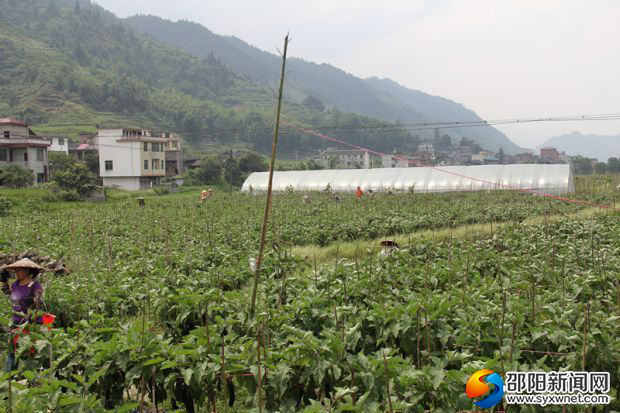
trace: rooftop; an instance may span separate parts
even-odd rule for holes
[[[0,125],[11,125],[16,126],[27,127],[27,124],[19,120],[12,118],[0,118]]]

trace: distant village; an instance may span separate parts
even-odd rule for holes
[[[154,132],[140,128],[101,128],[94,134],[80,134],[77,143],[66,136],[39,136],[24,122],[11,118],[0,118],[0,167],[11,164],[22,166],[32,171],[35,184],[49,182],[50,176],[48,152],[60,152],[83,161],[90,160],[103,187],[113,187],[133,191],[151,188],[160,185],[164,179],[176,185],[183,184],[182,174],[187,170],[198,167],[201,160],[185,156],[182,151],[180,138],[176,134],[165,132]],[[546,163],[572,163],[571,157],[553,147],[543,147],[538,155],[530,152],[512,155],[480,149],[463,139],[460,145],[440,148],[429,142],[422,142],[414,153],[396,153],[378,156],[363,150],[325,149],[310,159],[317,167],[327,169],[381,168],[400,168],[433,166]],[[599,162],[595,159],[590,159],[593,166]]]

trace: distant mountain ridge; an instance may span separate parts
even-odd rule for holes
[[[552,137],[539,147],[551,146],[556,148],[561,151],[565,151],[569,155],[575,156],[580,155],[591,158],[596,158],[600,161],[606,162],[609,157],[620,157],[620,134],[616,135],[611,135],[583,134],[579,132]]]
[[[413,123],[447,121],[479,121],[480,117],[462,105],[445,98],[434,96],[406,88],[391,80],[374,78],[361,79],[328,64],[318,64],[292,57],[286,64],[291,70],[287,78],[287,96],[299,102],[309,96],[319,99],[323,104],[343,111],[356,113],[390,122]],[[234,72],[262,85],[274,85],[277,80],[280,61],[278,56],[261,50],[233,36],[222,36],[214,33],[198,23],[183,21],[174,22],[154,16],[137,15],[123,20],[127,26],[138,33],[147,35],[168,45],[202,58],[212,55],[230,67]],[[507,138],[503,133],[492,127],[476,127],[441,131],[455,138],[468,137],[487,149],[496,150],[503,148],[506,153],[515,153],[524,150]],[[433,134],[432,130],[414,131],[422,138],[430,138]]]

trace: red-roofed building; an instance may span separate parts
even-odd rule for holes
[[[51,145],[49,141],[37,135],[30,129],[26,123],[12,118],[0,118],[0,167],[8,165],[18,165],[31,170],[34,176],[34,184],[47,182],[49,178],[48,147]]]
[[[556,163],[560,161],[560,154],[556,148],[552,147],[544,147],[540,149],[540,158],[541,162],[546,163]]]

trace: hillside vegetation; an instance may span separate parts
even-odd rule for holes
[[[215,56],[196,57],[134,33],[112,14],[87,1],[33,0],[0,0],[0,113],[25,119],[39,132],[76,134],[81,131],[92,131],[99,126],[143,126],[180,132],[193,146],[243,146],[266,152],[270,149],[275,101],[273,91],[233,72]],[[287,102],[284,111],[285,119],[313,127],[328,125],[362,126],[380,122],[363,116]],[[400,148],[415,148],[419,139],[403,132],[391,133],[387,140],[385,134],[343,130],[332,133],[337,137],[384,151]],[[326,142],[289,131],[283,135],[280,147],[281,153],[305,153],[328,146]]]
[[[317,99],[327,106],[376,118],[389,122],[410,123],[460,121],[479,121],[480,117],[462,105],[445,98],[432,96],[419,91],[408,89],[389,79],[361,79],[328,64],[317,64],[297,58],[290,58],[288,64],[291,70],[287,81],[288,95],[291,99],[301,102],[310,96]],[[134,16],[124,20],[126,24],[138,33],[144,34],[198,57],[215,56],[237,73],[243,75],[257,83],[265,85],[275,85],[279,74],[279,57],[254,47],[235,37],[218,35],[199,24],[186,21],[173,22],[154,16]],[[496,150],[503,148],[508,154],[522,150],[494,127],[479,127],[477,128],[451,129],[447,132],[456,140],[467,136],[486,149]],[[429,129],[414,132],[425,138],[432,138],[434,131]]]

